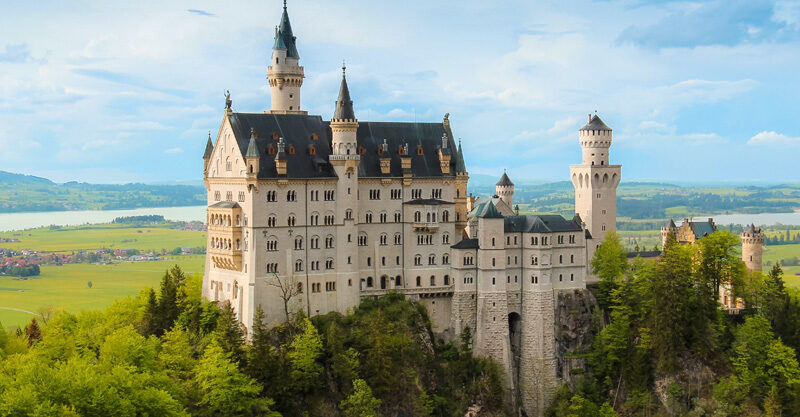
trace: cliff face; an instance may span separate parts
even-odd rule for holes
[[[590,351],[595,334],[595,327],[593,323],[594,314],[598,308],[597,302],[593,294],[588,289],[561,290],[556,295],[555,316],[555,326],[557,374],[560,379],[574,388],[574,377],[583,373],[586,366],[585,354]]]

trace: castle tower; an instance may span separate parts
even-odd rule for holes
[[[677,227],[673,220],[671,218],[669,222],[666,227],[661,227],[661,235],[662,241],[661,243],[662,251],[665,247],[668,236],[670,232],[677,232]]]
[[[596,115],[590,115],[587,124],[580,129],[579,134],[580,143],[583,153],[582,164],[570,166],[571,178],[575,191],[575,211],[585,223],[585,228],[590,232],[592,239],[591,243],[587,242],[588,259],[592,259],[594,251],[603,240],[608,231],[616,230],[616,189],[621,179],[621,165],[609,165],[609,151],[612,141],[612,130]]]
[[[762,233],[760,228],[756,228],[752,223],[740,236],[742,244],[742,259],[745,263],[748,270],[753,271],[762,271],[762,247],[765,235]]]
[[[357,151],[357,136],[358,122],[354,114],[353,105],[346,79],[344,63],[342,67],[343,74],[338,97],[336,101],[334,113],[330,123],[332,135],[332,152],[328,158],[338,178],[336,193],[336,219],[342,219],[342,225],[336,232],[337,247],[337,286],[343,290],[339,302],[340,311],[357,306],[359,302],[359,285],[347,285],[348,281],[358,283],[359,279],[358,270],[358,246],[353,243],[354,237],[358,235],[358,168],[360,161],[360,156]]]
[[[300,94],[304,76],[304,68],[299,65],[299,56],[296,46],[296,38],[293,34],[288,16],[286,1],[284,1],[284,6],[280,24],[276,29],[271,64],[268,68],[268,78],[271,89],[271,108],[270,113],[283,113],[306,114],[301,108]]]
[[[507,204],[509,208],[513,207],[512,203],[514,190],[514,185],[507,175],[507,174],[504,170],[504,173],[500,180],[496,184],[496,194]]]

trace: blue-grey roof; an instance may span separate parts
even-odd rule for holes
[[[282,13],[280,25],[275,34],[275,41],[272,49],[285,49],[287,52],[287,57],[296,58],[300,58],[296,46],[296,37],[293,35],[286,6],[284,5],[283,13]]]
[[[248,146],[245,157],[248,158],[259,158],[260,156],[257,145],[256,144],[255,135],[251,133],[251,137]]]
[[[211,155],[213,151],[213,146],[211,138],[211,134],[209,130],[209,133],[208,138],[204,154],[203,159],[210,159]]]
[[[489,200],[488,204],[483,205],[480,210],[475,215],[480,218],[504,218],[497,209],[495,205]]]
[[[238,203],[230,201],[220,201],[208,207],[211,208],[239,208],[240,206]]]
[[[713,225],[711,221],[706,221],[702,222],[690,222],[691,228],[694,233],[696,238],[701,238],[708,235],[713,234],[716,230],[715,226]]]
[[[587,124],[583,126],[580,130],[582,131],[587,130],[609,131],[613,130],[605,124],[597,115],[593,115],[590,119]]]
[[[451,248],[456,249],[475,249],[479,248],[479,244],[478,239],[474,239],[464,238],[456,244],[451,246]]]
[[[437,199],[416,199],[403,203],[410,205],[446,205],[453,204],[455,203]]]
[[[541,233],[564,232],[575,232],[583,230],[578,217],[577,219],[568,220],[559,215],[517,215],[505,217],[504,227],[504,231],[510,233]]]
[[[458,173],[465,173],[467,172],[464,159],[460,140],[459,141],[455,164],[455,172]]]

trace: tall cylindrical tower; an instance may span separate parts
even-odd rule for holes
[[[748,270],[753,271],[762,271],[762,247],[765,237],[760,228],[756,228],[752,223],[740,236],[742,244],[742,259],[745,263]]]
[[[296,37],[293,35],[285,2],[280,26],[276,29],[271,64],[268,68],[268,79],[271,90],[271,113],[294,113],[305,114],[301,109],[300,93],[304,77],[304,68],[299,65],[299,54],[296,47]]]

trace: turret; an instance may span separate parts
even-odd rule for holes
[[[441,171],[443,175],[450,175],[450,166],[451,154],[450,150],[448,146],[449,139],[446,132],[442,137],[442,144],[438,152],[440,164]]]
[[[248,147],[246,152],[245,159],[247,167],[247,176],[248,182],[254,185],[260,170],[260,153],[256,141],[257,135],[252,127],[251,129],[251,135]]]
[[[674,233],[677,231],[677,227],[675,223],[672,219],[670,219],[667,225],[662,227],[661,226],[662,249],[665,247],[668,236],[671,232]]]
[[[280,137],[278,142],[276,155],[275,156],[275,160],[277,175],[284,178],[287,174],[287,162],[288,158],[286,153],[285,146],[284,138]]]
[[[346,67],[343,62],[342,70],[343,74],[340,86],[339,95],[336,102],[334,114],[330,124],[332,132],[332,156],[337,155],[357,155],[357,143],[356,134],[358,126],[357,120],[354,114],[353,105],[350,95],[346,79]]]
[[[745,263],[748,270],[753,271],[762,271],[762,247],[765,236],[760,229],[751,224],[740,236],[742,244],[742,259]]]
[[[510,179],[505,171],[500,180],[496,184],[496,195],[507,204],[509,208],[513,207],[512,204],[514,189],[514,184]]]
[[[607,126],[598,116],[589,114],[588,120],[587,124],[580,129],[579,134],[580,144],[583,150],[583,158],[582,163],[585,165],[598,165],[603,166],[609,164],[609,153],[608,151],[612,141],[612,129]]]
[[[304,80],[304,69],[299,64],[299,56],[296,45],[296,38],[293,34],[285,0],[280,25],[276,28],[271,63],[268,69],[268,78],[271,91],[271,113],[291,113],[304,114],[307,112],[301,110],[300,90]]]

